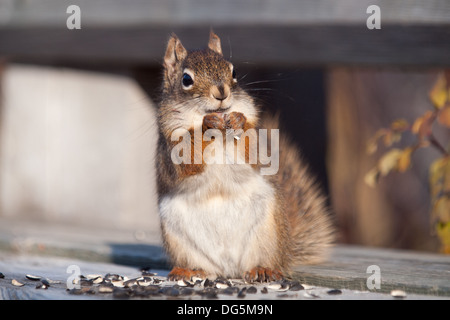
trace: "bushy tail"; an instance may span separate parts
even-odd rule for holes
[[[288,260],[292,266],[302,264],[309,264],[322,262],[326,257],[330,247],[334,240],[334,228],[326,204],[326,198],[322,193],[314,178],[310,175],[308,166],[302,160],[298,150],[289,140],[284,133],[280,129],[279,153],[280,157],[279,162],[279,171],[276,178],[285,202],[286,218],[289,225],[289,255]],[[261,128],[278,128],[278,117],[263,117],[261,124]]]

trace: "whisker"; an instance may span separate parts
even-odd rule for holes
[[[247,86],[250,85],[258,84],[263,83],[269,83],[283,81],[287,79],[273,79],[269,80],[265,80],[255,81],[243,84]]]
[[[239,82],[246,78],[249,73],[247,73],[244,75],[239,79],[238,78],[238,82]]]

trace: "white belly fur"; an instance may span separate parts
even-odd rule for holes
[[[178,249],[177,256],[188,262],[188,267],[202,269],[209,274],[228,276],[240,276],[244,272],[256,266],[263,264],[267,257],[268,250],[276,247],[276,236],[264,229],[272,229],[274,223],[272,214],[275,194],[273,187],[248,164],[234,165],[215,165],[207,165],[203,173],[186,179],[181,186],[182,191],[174,195],[163,197],[160,202],[160,216],[166,232],[172,240],[176,240]]]

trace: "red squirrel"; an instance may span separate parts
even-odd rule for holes
[[[239,86],[233,64],[225,59],[222,53],[220,38],[212,30],[206,50],[187,51],[174,33],[168,42],[163,64],[164,74],[161,100],[158,111],[159,137],[156,162],[157,170],[159,207],[163,244],[173,266],[168,278],[172,280],[213,277],[244,278],[247,282],[279,280],[290,274],[295,266],[323,261],[334,239],[334,230],[325,198],[296,149],[281,132],[278,141],[267,140],[269,144],[277,143],[278,171],[274,174],[261,174],[261,163],[235,163],[210,163],[204,153],[210,144],[221,139],[216,136],[208,139],[203,136],[209,129],[219,130],[225,137],[231,129],[235,138],[231,140],[235,145],[245,139],[246,146],[236,157],[248,160],[250,156],[249,138],[240,139],[234,132],[251,132],[258,135],[258,129],[274,129],[278,127],[277,120],[269,115],[260,118],[261,110],[252,97]],[[174,162],[173,152],[180,144],[190,148],[184,149],[183,157],[190,161]],[[173,138],[176,130],[185,132],[184,138]]]

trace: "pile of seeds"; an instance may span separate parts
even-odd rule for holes
[[[156,274],[147,272],[143,272],[141,277],[131,279],[117,274],[93,275],[82,276],[79,283],[80,287],[69,290],[69,294],[101,294],[110,293],[115,298],[125,299],[133,297],[143,298],[154,297],[166,297],[187,299],[197,297],[209,299],[216,299],[220,295],[233,296],[239,298],[245,298],[246,296],[258,293],[266,294],[270,292],[277,292],[279,298],[288,297],[293,297],[288,292],[293,292],[305,289],[300,282],[285,280],[269,283],[262,285],[251,285],[239,279],[230,279],[218,278],[214,280],[206,279],[194,278],[190,281],[181,280],[177,281],[168,281],[166,277],[161,277]],[[339,290],[335,290],[332,294],[338,294]]]
[[[30,282],[36,282],[36,284],[35,288],[38,289],[47,289],[52,284],[61,284],[61,281],[53,280],[46,278],[45,278],[38,276],[28,274],[24,277],[27,279],[32,281]],[[11,279],[11,284],[16,287],[22,287],[26,285],[26,283],[20,282],[23,280]],[[4,278],[4,274],[0,273],[0,278]]]
[[[95,295],[120,299],[136,298],[189,299],[203,298],[208,299],[218,299],[220,294],[232,298],[249,298],[258,293],[265,295],[271,293],[266,298],[298,298],[298,292],[303,290],[302,297],[310,299],[320,298],[317,294],[310,290],[315,288],[304,284],[303,286],[299,281],[292,281],[285,279],[276,282],[248,284],[242,279],[232,279],[218,278],[214,280],[193,277],[190,281],[181,280],[177,281],[170,281],[165,277],[143,270],[140,277],[130,278],[117,274],[109,273],[105,275],[91,274],[74,279],[72,289],[66,289],[69,294],[78,295]],[[18,287],[34,284],[36,289],[47,289],[51,286],[58,288],[65,288],[65,283],[38,276],[27,274],[23,280],[11,279],[11,285]],[[326,292],[327,295],[340,295],[342,290],[334,289]],[[4,275],[0,272],[0,279],[5,279]]]

